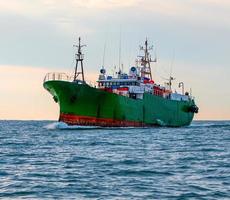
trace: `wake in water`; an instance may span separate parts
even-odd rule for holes
[[[55,122],[50,124],[49,124],[43,127],[46,129],[51,130],[58,130],[56,129],[62,130],[66,130],[70,129],[74,130],[79,129],[81,130],[86,129],[98,129],[102,127],[94,126],[85,126],[73,125],[69,125],[63,122]]]
[[[73,125],[69,125],[63,122],[54,122],[49,124],[48,124],[43,128],[50,130],[79,130],[98,129],[135,129],[152,128],[150,127],[109,127],[91,126],[87,126]],[[200,121],[195,121],[189,126],[186,127],[189,128],[223,128],[225,127],[230,128],[230,121],[219,121],[221,122],[208,121],[204,122]],[[160,128],[165,128],[169,129],[169,127],[162,127]],[[152,127],[155,128],[159,128],[157,125],[156,127]]]
[[[148,127],[109,127],[93,126],[87,126],[73,125],[69,125],[63,122],[55,122],[48,124],[43,128],[50,130],[80,130],[97,129],[111,129],[115,130],[120,129],[137,129],[150,128]],[[157,128],[156,126],[155,128]]]

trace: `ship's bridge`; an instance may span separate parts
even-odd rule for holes
[[[114,88],[122,86],[122,87],[125,86],[140,86],[140,81],[139,81],[136,79],[124,79],[113,78],[109,79],[96,81],[98,82],[98,87],[101,88],[109,88],[113,87]]]

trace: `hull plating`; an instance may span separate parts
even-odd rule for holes
[[[147,93],[144,94],[143,99],[133,99],[104,91],[82,84],[77,84],[73,82],[59,81],[48,81],[44,83],[44,87],[50,92],[59,105],[60,111],[59,121],[65,122],[70,125],[85,125],[102,126],[115,127],[132,126],[136,127],[160,125],[165,126],[172,126],[176,127],[189,125],[193,118],[194,114],[188,111],[188,109],[191,105],[195,105],[193,101],[176,101],[167,99]]]

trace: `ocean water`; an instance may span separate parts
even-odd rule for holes
[[[83,130],[76,127],[71,129],[66,125],[49,121],[0,121],[0,199],[219,199],[230,199],[230,121],[194,121],[191,126],[180,128],[141,128],[99,129],[93,126]]]

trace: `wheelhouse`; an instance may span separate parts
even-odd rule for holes
[[[101,88],[117,88],[127,86],[140,86],[140,82],[138,80],[134,79],[112,79],[110,80],[99,80],[98,83],[98,87]]]

